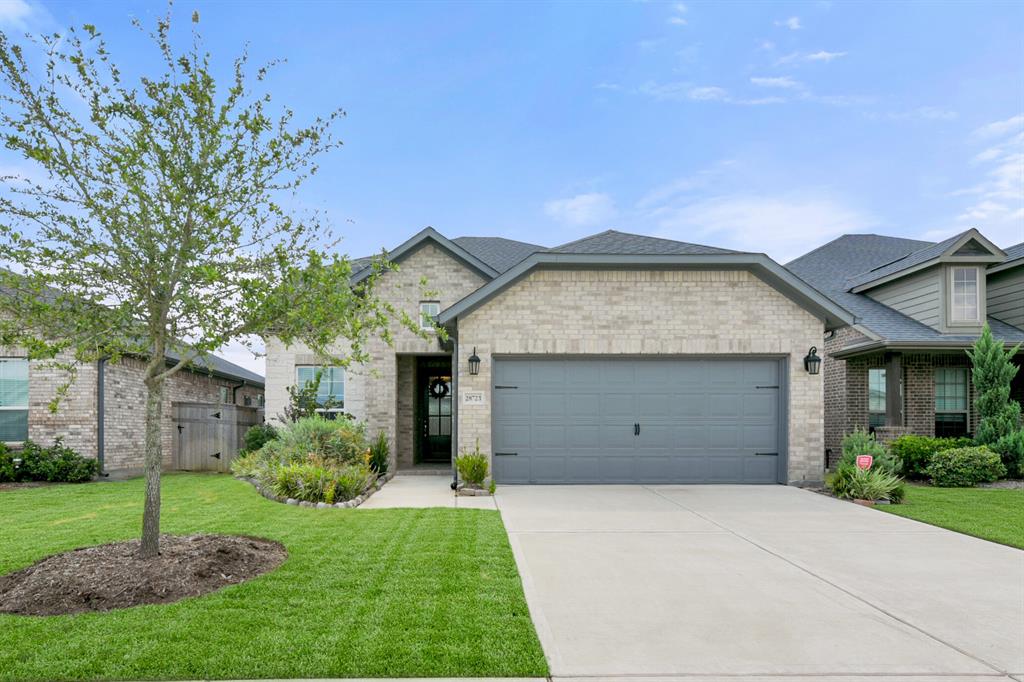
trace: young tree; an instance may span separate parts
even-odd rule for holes
[[[980,445],[990,445],[1021,428],[1021,405],[1010,399],[1011,383],[1019,369],[1011,360],[1020,349],[1020,344],[1007,350],[1004,344],[995,340],[986,322],[980,336],[967,353],[973,363],[972,379],[976,395],[974,403],[980,419],[974,440]]]
[[[365,341],[378,335],[391,342],[389,328],[394,320],[415,331],[417,322],[373,294],[379,276],[393,265],[376,258],[371,276],[355,287],[348,284],[352,269],[346,257],[334,256],[329,229],[314,215],[296,215],[284,205],[316,170],[318,157],[341,144],[332,138],[331,125],[344,113],[339,110],[304,127],[295,126],[291,109],[270,114],[270,94],[254,94],[251,86],[263,88],[268,66],[247,77],[247,55],[235,60],[231,79],[217,83],[193,13],[190,47],[178,52],[171,41],[169,13],[150,35],[162,58],[160,72],[131,84],[113,62],[95,26],[33,39],[45,58],[40,77],[32,71],[35,49],[26,50],[0,31],[0,129],[5,145],[41,170],[40,177],[5,177],[0,199],[0,258],[19,272],[0,271],[0,343],[27,347],[31,358],[50,358],[72,372],[78,363],[129,356],[145,358],[145,499],[141,556],[154,557],[159,550],[161,441],[160,428],[165,383],[170,377],[232,339],[274,335],[287,344],[301,342],[326,360],[341,364],[366,360]],[[328,351],[337,338],[347,339],[350,350],[341,358]],[[181,360],[169,363],[168,352],[176,353]]]

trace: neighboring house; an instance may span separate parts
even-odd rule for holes
[[[50,412],[49,405],[59,388],[67,379],[66,372],[45,362],[27,360],[23,351],[4,349],[0,354],[0,439],[16,449],[27,439],[49,445],[57,436],[81,454],[99,459],[104,472],[142,470],[144,455],[145,388],[143,378],[146,364],[140,359],[125,357],[115,364],[101,361],[80,367],[68,394],[61,399],[56,412]],[[172,403],[181,401],[237,404],[258,407],[263,403],[264,378],[218,357],[211,356],[175,374],[165,384],[162,436],[165,468],[172,466],[173,416]],[[168,365],[177,361],[169,355]]]
[[[1024,243],[1003,251],[973,228],[939,243],[865,234],[845,235],[787,264],[787,268],[857,317],[854,325],[838,330],[825,341],[826,445],[836,458],[843,435],[856,428],[871,428],[884,441],[906,433],[947,436],[971,434],[978,423],[966,350],[977,338],[986,320],[996,338],[1013,344],[1024,340]],[[1013,381],[1013,396],[1024,400],[1024,372]]]
[[[400,268],[381,277],[378,295],[422,319],[425,330],[436,320],[451,336],[447,344],[397,328],[393,346],[374,340],[369,366],[326,368],[319,388],[347,413],[367,421],[372,434],[385,431],[400,469],[434,462],[450,464],[453,453],[480,448],[490,459],[498,483],[630,483],[635,482],[814,483],[824,478],[824,378],[805,369],[805,358],[827,333],[851,325],[854,316],[766,256],[610,231],[551,248],[499,238],[471,237],[448,239],[429,227],[387,254]],[[288,347],[267,339],[267,419],[283,414],[288,387],[311,379],[320,361],[304,347]],[[366,269],[353,274],[354,282],[366,277]]]

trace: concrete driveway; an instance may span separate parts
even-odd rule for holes
[[[684,676],[688,681],[767,677],[774,681],[822,676],[844,682],[856,679],[974,681],[1024,677],[1024,552],[789,487],[775,486],[503,486],[496,496],[524,582],[527,599],[554,676]]]

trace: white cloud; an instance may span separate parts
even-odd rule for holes
[[[715,86],[696,86],[688,82],[680,82],[658,83],[650,81],[638,87],[638,92],[649,96],[659,101],[729,101],[728,93],[725,89]]]
[[[616,83],[608,82],[600,82],[593,87],[599,90],[605,90],[618,91],[622,90],[622,86]]]
[[[0,25],[12,26],[18,29],[25,29],[29,18],[34,14],[33,7],[23,0],[0,0]]]
[[[794,16],[784,20],[777,20],[774,22],[775,26],[781,27],[785,27],[791,30],[799,30],[803,27],[798,16]]]
[[[679,14],[683,14],[687,12],[688,8],[685,3],[679,2],[673,3],[673,10]]]
[[[770,41],[762,41],[759,48],[763,50],[768,51],[774,50],[776,46],[774,42]]]
[[[990,123],[977,129],[972,134],[973,139],[987,141],[989,146],[977,153],[972,159],[973,165],[982,175],[974,185],[951,192],[951,197],[964,197],[967,201],[957,216],[958,231],[967,227],[976,227],[997,243],[1007,245],[1024,241],[1024,115]]]
[[[686,19],[682,17],[677,16],[673,16],[668,18],[668,23],[674,25],[687,25],[688,23]]]
[[[797,197],[733,194],[720,196],[686,204],[679,202],[652,212],[660,236],[687,241],[694,241],[750,251],[765,252],[779,262],[786,262],[831,239],[845,233],[864,231],[876,223],[874,219],[831,198],[808,196]]]
[[[562,199],[550,200],[544,204],[544,212],[550,217],[564,224],[576,227],[581,227],[593,225],[604,222],[612,218],[616,213],[614,202],[608,194],[598,193],[588,193]]]
[[[985,139],[1003,136],[1011,132],[1017,132],[1024,131],[1024,114],[1000,121],[993,122],[976,129],[972,134],[975,137]]]
[[[805,59],[809,61],[819,61],[830,62],[835,59],[846,56],[848,52],[830,52],[823,50],[806,55]]]
[[[749,82],[759,87],[792,89],[799,89],[803,87],[802,83],[798,82],[788,76],[783,76],[779,77],[752,77]]]
[[[957,119],[959,115],[958,112],[948,109],[932,106],[923,106],[908,111],[892,112],[884,114],[868,114],[868,118],[877,119],[902,120],[937,120],[948,121]]]
[[[728,100],[728,94],[726,90],[722,88],[714,86],[704,86],[690,89],[687,93],[688,99],[699,101],[724,101]]]

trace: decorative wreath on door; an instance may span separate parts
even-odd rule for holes
[[[448,383],[446,380],[439,378],[435,378],[430,382],[428,390],[431,397],[440,399],[445,397],[449,394],[450,390]]]

